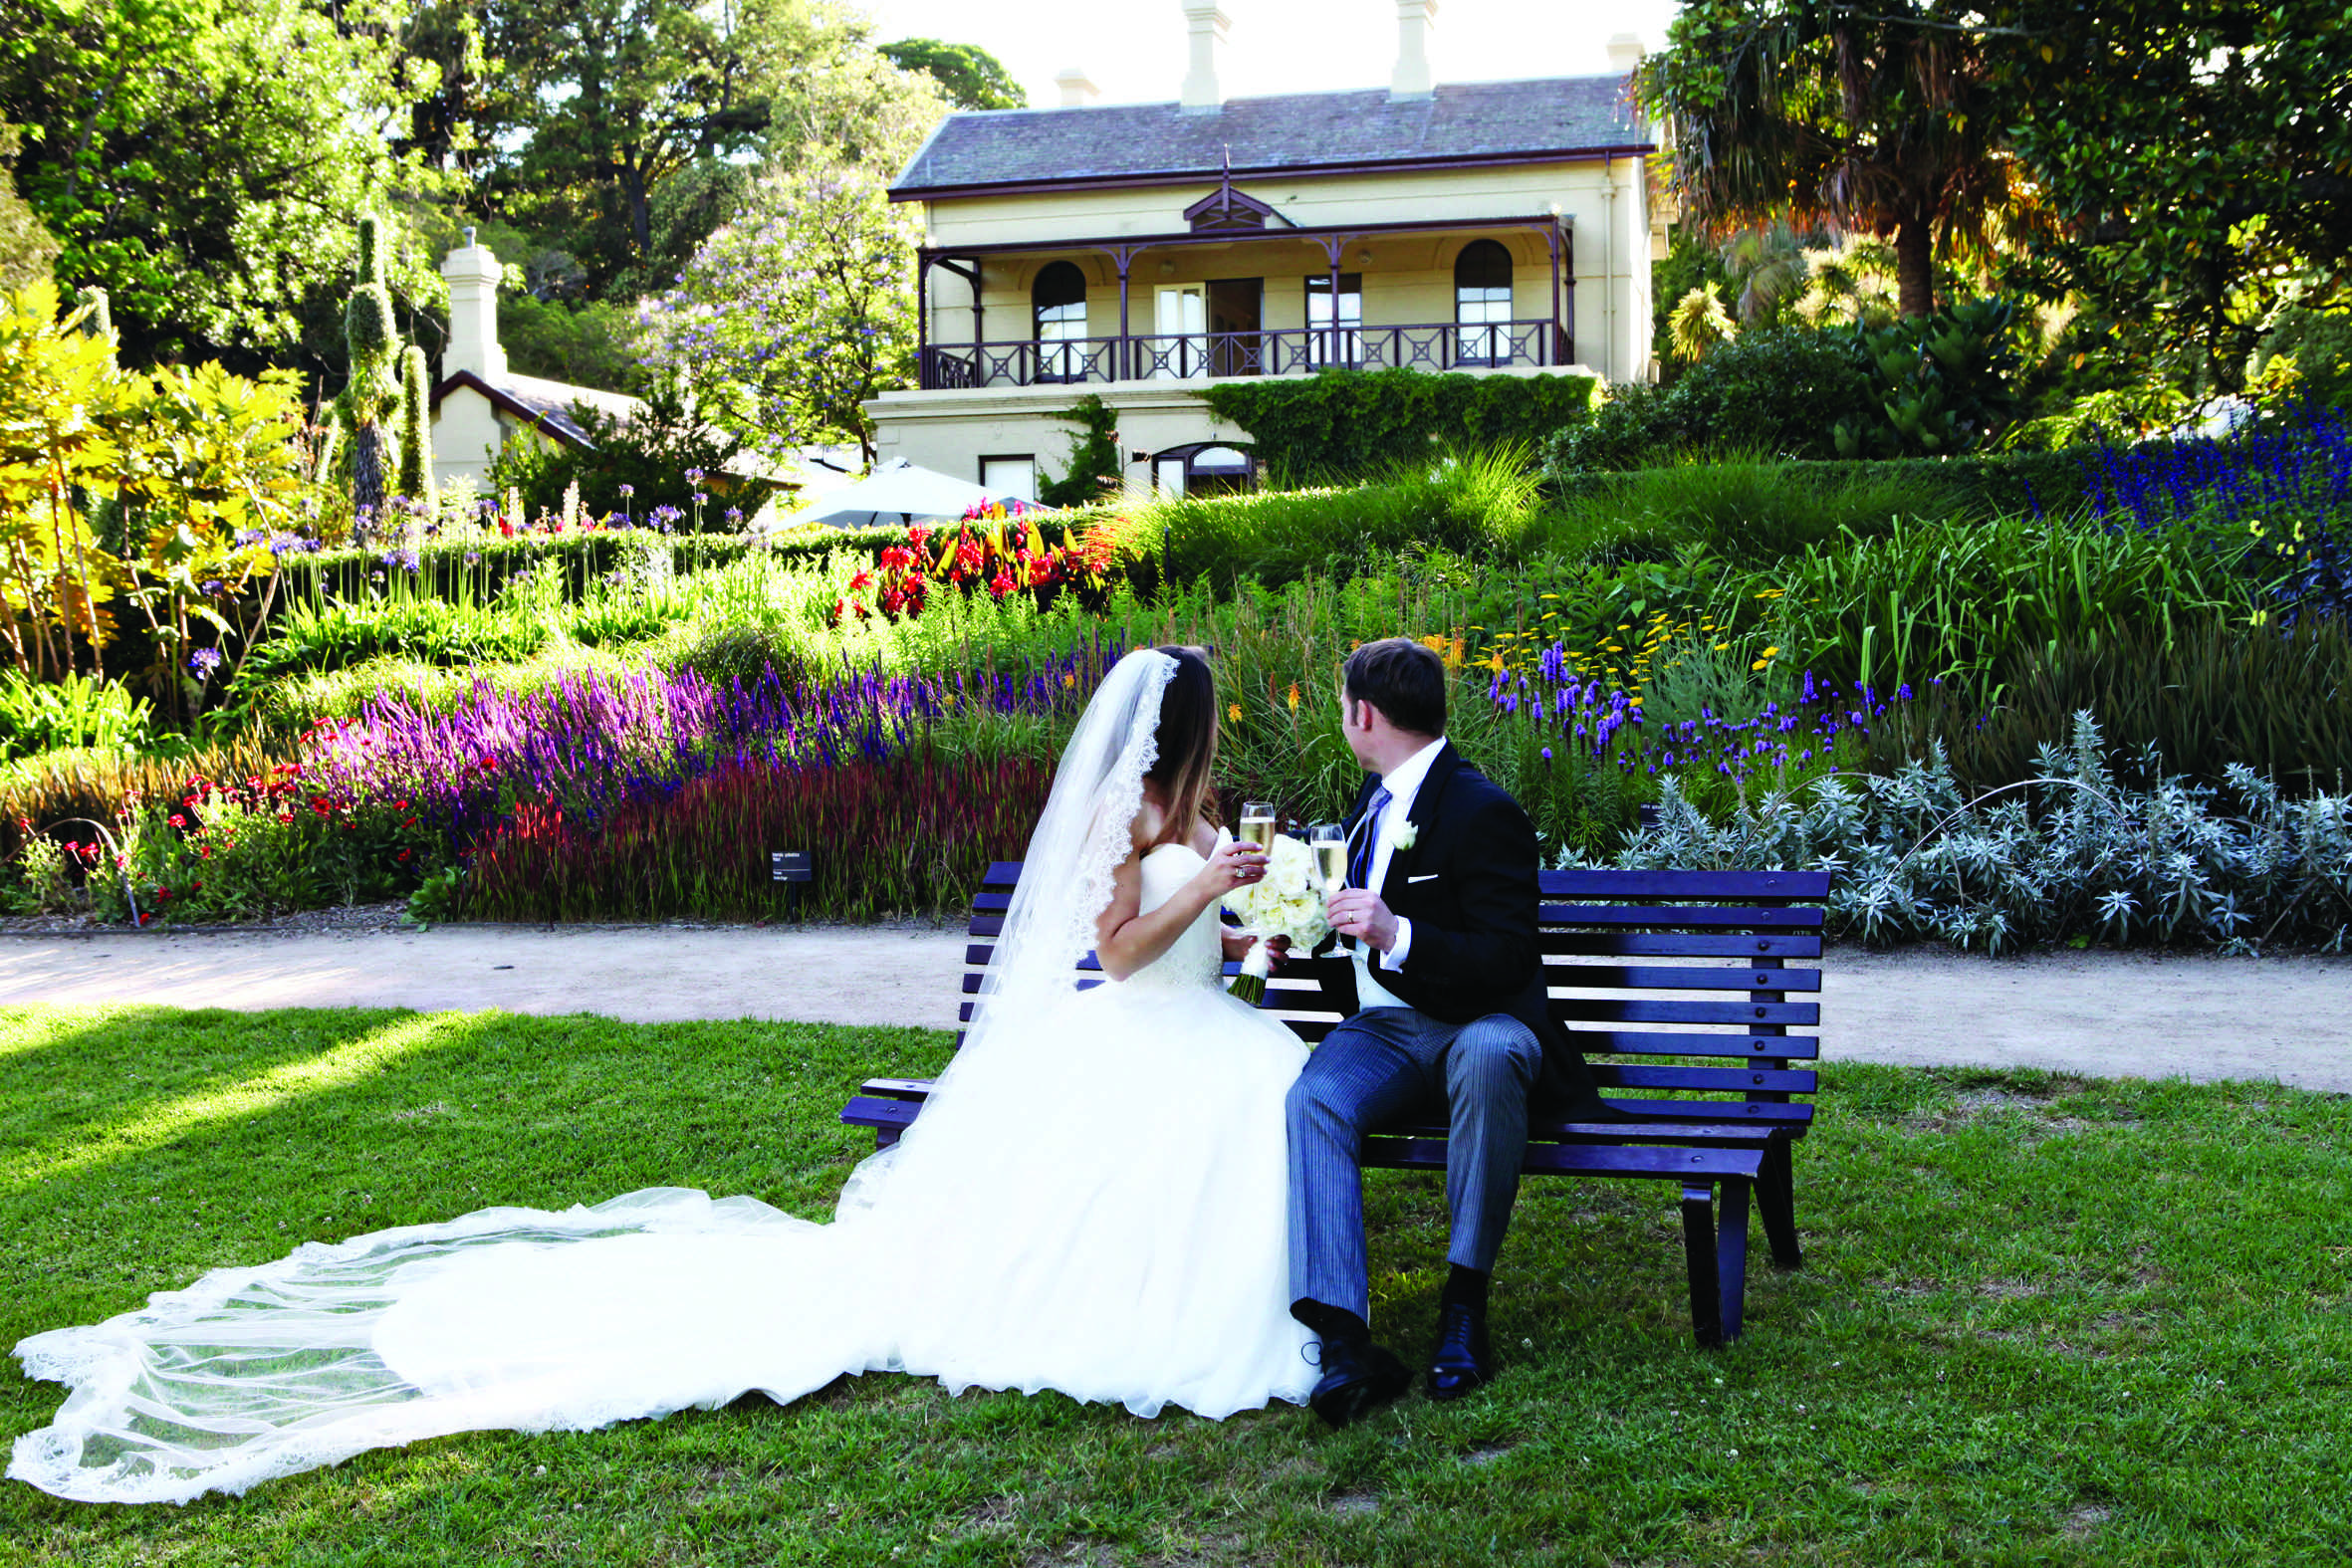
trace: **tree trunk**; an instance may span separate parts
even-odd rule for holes
[[[1892,240],[1896,255],[1900,315],[1906,319],[1928,316],[1934,313],[1933,231],[1931,222],[1923,215],[1916,215],[1901,221]]]
[[[381,432],[373,421],[357,425],[353,446],[353,497],[354,509],[354,544],[365,545],[371,543],[381,525],[380,515],[385,502],[385,494]]]
[[[626,165],[624,175],[631,214],[632,234],[640,261],[650,255],[649,202],[643,168],[632,158]]]

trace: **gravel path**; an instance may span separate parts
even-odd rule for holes
[[[221,932],[0,934],[0,1004],[134,1002],[186,1008],[390,1007],[556,1013],[587,1010],[637,1021],[750,1017],[953,1027],[965,940],[960,932],[925,924],[810,928],[715,926],[398,928],[389,910],[348,912],[291,929]],[[1824,1058],[1924,1065],[2021,1065],[2096,1075],[2254,1079],[2352,1093],[2352,959],[2301,957],[2252,959],[2070,952],[1994,960],[1921,948],[1888,954],[1838,948],[1824,966]]]

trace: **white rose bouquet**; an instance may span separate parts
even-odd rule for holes
[[[1270,847],[1266,875],[1260,881],[1228,894],[1223,904],[1243,922],[1245,930],[1261,939],[1248,952],[1230,993],[1255,1007],[1263,1002],[1272,965],[1271,942],[1287,936],[1294,952],[1304,953],[1316,946],[1328,932],[1324,896],[1312,851],[1302,841],[1278,833]]]

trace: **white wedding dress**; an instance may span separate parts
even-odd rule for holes
[[[752,1199],[662,1188],[560,1213],[509,1208],[303,1248],[264,1267],[219,1270],[105,1323],[38,1334],[16,1347],[28,1375],[73,1386],[53,1425],[18,1440],[8,1474],[63,1497],[99,1501],[180,1501],[341,1460],[361,1452],[469,1430],[577,1430],[727,1402],[753,1389],[788,1402],[849,1373],[902,1370],[964,1388],[1050,1390],[1151,1416],[1171,1403],[1215,1419],[1279,1399],[1302,1403],[1317,1375],[1304,1357],[1309,1335],[1287,1314],[1285,1095],[1306,1052],[1289,1029],[1224,994],[1214,907],[1141,973],[1079,994],[1063,986],[978,1031],[901,1144],[858,1167],[829,1226],[799,1221]],[[1143,908],[1154,908],[1201,867],[1196,850],[1168,844],[1142,862]]]

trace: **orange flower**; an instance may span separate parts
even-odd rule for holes
[[[1238,703],[1231,703],[1228,709],[1228,721],[1239,723],[1242,718],[1242,709]]]
[[[1301,696],[1300,686],[1294,682],[1290,685],[1287,695],[1288,706],[1294,714],[1299,707]]]

